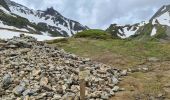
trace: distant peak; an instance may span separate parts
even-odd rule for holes
[[[47,8],[45,12],[45,14],[54,15],[58,14],[58,12],[52,7],[48,8]]]
[[[51,11],[55,12],[54,8],[52,7],[48,8],[47,7],[47,11]]]

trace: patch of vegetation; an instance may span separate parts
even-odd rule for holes
[[[87,38],[100,39],[111,39],[112,36],[104,31],[102,30],[94,29],[90,29],[92,30],[87,30],[80,32],[73,36],[76,38]]]
[[[158,25],[157,28],[157,33],[154,37],[158,39],[162,38],[166,38],[167,36],[166,31],[166,27],[161,25]]]
[[[130,38],[133,39],[141,41],[152,40],[153,40],[150,34],[151,34],[153,27],[152,23],[149,23],[145,25],[141,27],[140,27],[136,34],[131,36]]]

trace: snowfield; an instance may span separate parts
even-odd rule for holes
[[[136,32],[139,28],[138,26],[136,30],[133,30],[134,26],[132,27],[128,30],[128,27],[124,27],[123,30],[119,30],[121,29],[117,30],[120,31],[118,32],[125,35],[122,36],[118,34],[118,36],[124,39],[125,38],[127,38],[135,34]]]
[[[28,36],[31,36],[35,38],[39,41],[51,40],[65,38],[63,37],[53,37],[45,35],[38,35],[34,34],[22,33],[12,31],[6,30],[0,30],[0,39],[6,39],[4,40],[9,39],[10,39],[14,37],[15,36],[19,36],[20,34],[24,34]]]
[[[155,27],[152,29],[151,36],[154,36],[156,34],[157,30]]]

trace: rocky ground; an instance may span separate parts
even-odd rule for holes
[[[86,98],[89,100],[107,100],[115,95],[115,91],[116,92],[124,90],[125,89],[119,87],[118,84],[122,79],[121,77],[127,75],[127,70],[123,70],[123,71],[101,63],[91,61],[90,59],[84,58],[79,57],[73,54],[67,53],[63,50],[56,47],[49,46],[43,42],[38,42],[35,38],[22,35],[19,37],[15,37],[11,39],[4,41],[0,40],[0,100],[69,100],[79,100],[79,68],[80,66],[84,66],[86,70],[90,72],[86,81]]]

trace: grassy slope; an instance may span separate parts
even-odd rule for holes
[[[95,60],[99,60],[101,58],[102,60],[102,57],[109,56],[111,60],[115,58],[121,58],[123,55],[123,57],[125,61],[132,60],[136,62],[137,61],[141,62],[141,60],[146,58],[149,57],[157,57],[160,59],[169,59],[170,57],[170,45],[157,42],[142,42],[136,41],[118,40],[101,40],[83,39],[78,39],[72,38],[67,41],[68,42],[63,43],[63,42],[56,43],[57,46],[59,46],[69,52],[74,53],[81,56],[85,57],[89,57],[94,59]],[[115,64],[114,61],[112,61],[108,63],[110,64]],[[103,61],[101,62],[107,63],[107,62]],[[124,65],[127,66],[127,65],[128,64]],[[133,62],[128,62],[131,63]],[[99,56],[99,59],[98,58]]]
[[[122,69],[139,66],[142,65],[151,66],[153,70],[147,73],[138,72],[134,73],[133,73],[126,77],[120,84],[120,86],[125,88],[126,90],[125,92],[121,92],[117,94],[118,95],[113,98],[113,100],[132,100],[137,97],[141,97],[146,99],[147,100],[152,95],[156,96],[160,93],[164,93],[163,86],[166,83],[170,83],[170,75],[167,75],[167,73],[170,73],[170,67],[169,69],[170,63],[170,44],[165,44],[157,42],[141,42],[137,41],[117,40],[100,40],[84,39],[82,38],[80,39],[71,38],[67,40],[58,41],[58,43],[53,43],[53,45],[63,48],[67,51],[84,57],[88,57],[93,59],[94,60],[102,62],[119,68]],[[146,59],[150,57],[156,57],[162,60],[160,61],[162,62],[149,63]]]

